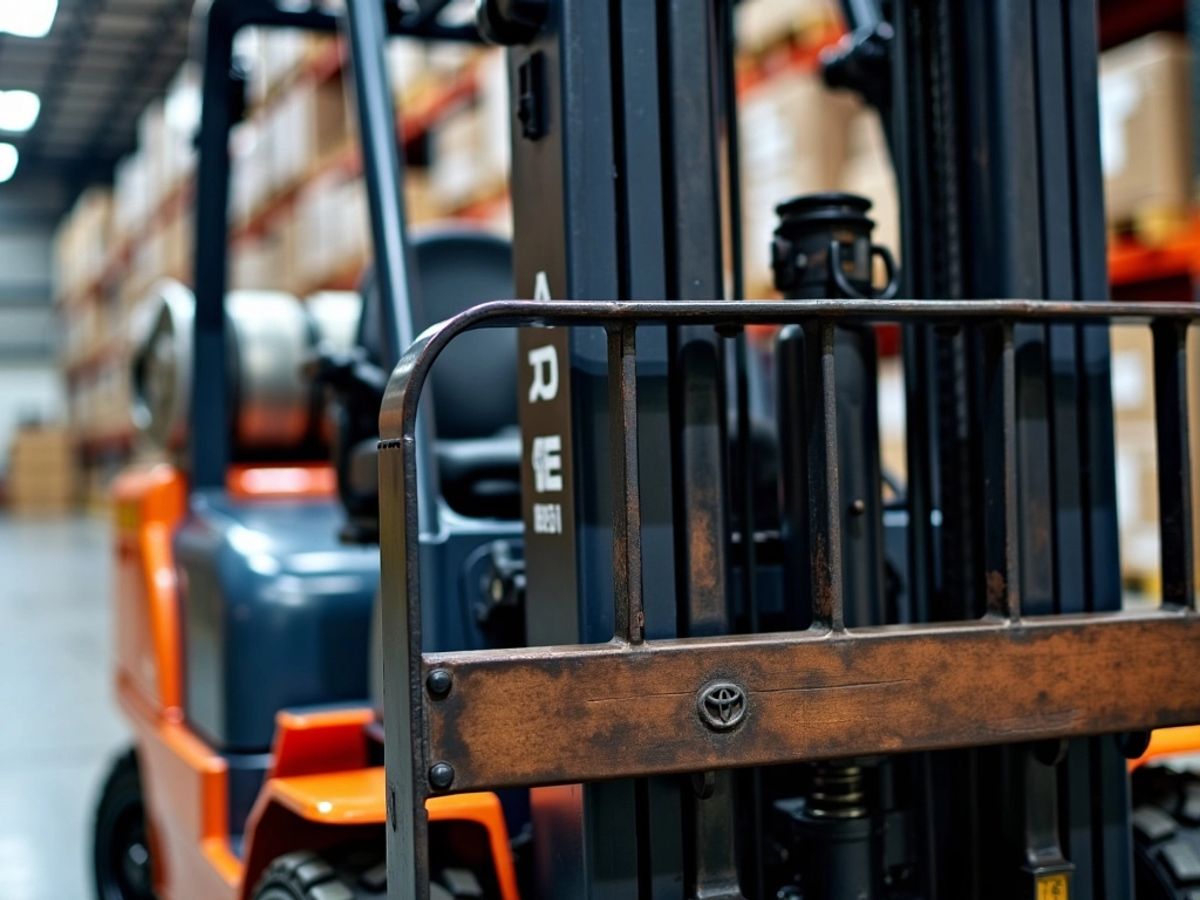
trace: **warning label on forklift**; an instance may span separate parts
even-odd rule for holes
[[[1069,900],[1069,884],[1068,875],[1064,873],[1051,874],[1039,876],[1037,880],[1037,900]]]
[[[573,609],[576,580],[572,421],[569,335],[565,328],[523,328],[519,333],[519,410],[523,445],[522,486],[525,556],[528,575],[526,592],[530,642],[535,643],[559,643],[576,638],[573,632],[566,638],[557,622],[563,609]],[[549,275],[539,270],[533,281],[534,300],[549,301],[552,297]]]

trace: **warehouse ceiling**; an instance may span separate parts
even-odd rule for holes
[[[114,162],[135,147],[138,115],[152,98],[161,93],[187,55],[190,18],[194,0],[60,0],[51,31],[42,39],[0,34],[0,90],[30,90],[41,96],[40,118],[28,133],[4,137],[19,148],[20,156],[17,180],[56,181],[69,201],[88,182],[109,177]]]

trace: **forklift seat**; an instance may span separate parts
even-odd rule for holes
[[[520,443],[517,431],[516,334],[510,330],[485,330],[472,333],[453,343],[432,368],[428,396],[432,398],[436,435],[434,456],[441,496],[455,512],[469,517],[515,519],[520,517]],[[511,244],[496,236],[476,230],[459,228],[426,233],[413,238],[418,290],[411,309],[412,330],[415,334],[478,303],[512,295]],[[358,533],[374,537],[378,529],[378,456],[376,419],[381,396],[375,399],[368,421],[360,423],[338,468],[342,500]],[[363,286],[365,302],[358,343],[377,366],[385,357],[380,339],[382,334],[380,299],[370,276]]]

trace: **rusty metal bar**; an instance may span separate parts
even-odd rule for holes
[[[384,679],[389,686],[384,693],[384,709],[387,825],[386,838],[391,896],[428,900],[428,823],[425,806],[429,791],[425,762],[424,687],[421,650],[420,523],[416,436],[416,404],[420,387],[411,396],[404,394],[409,426],[395,452],[379,454],[380,543],[392,551],[381,553],[382,596],[381,613]],[[418,352],[431,340],[426,334],[408,352]]]
[[[814,632],[649,641],[634,651],[615,644],[430,655],[425,665],[453,672],[455,692],[428,711],[430,752],[454,764],[457,790],[596,780],[1045,739],[1162,727],[1200,721],[1200,667],[1177,664],[1200,654],[1200,615],[1155,612],[1032,617],[1015,624],[993,618],[935,625],[882,627],[835,634]],[[737,727],[714,731],[697,707],[716,678],[743,688],[746,706]]]
[[[1076,323],[1120,321],[1145,324],[1158,320],[1200,320],[1200,310],[1186,303],[1124,302],[1084,302],[1041,300],[838,300],[824,299],[785,302],[749,300],[733,303],[722,301],[555,301],[502,300],[479,304],[429,329],[436,340],[421,343],[421,352],[438,355],[452,337],[473,328],[606,325],[634,321],[640,326],[656,324],[673,325],[697,324],[734,327],[753,324],[802,324],[810,320],[831,319],[841,322],[910,322],[953,323],[997,321],[1002,319]],[[400,411],[398,383],[381,410],[381,424],[387,427],[382,436],[385,441],[401,438],[401,422],[394,414]],[[416,364],[416,356],[409,352],[407,365]],[[403,360],[397,370],[407,367]]]
[[[1187,373],[1187,322],[1159,321],[1152,326],[1154,352],[1155,398],[1162,594],[1164,607],[1194,609],[1196,604],[1190,460]]]
[[[811,591],[814,627],[839,632],[845,628],[842,582],[842,515],[840,498],[834,325],[827,321],[814,321],[805,326],[807,371],[806,384],[808,448],[807,446]]]
[[[644,614],[642,600],[641,518],[638,461],[637,382],[636,369],[636,329],[632,323],[608,328],[609,412],[613,496],[613,545],[615,636],[634,645],[642,643],[644,635]]]
[[[1020,617],[1021,572],[1020,568],[1021,526],[1019,511],[1017,437],[1018,433],[1016,364],[1013,326],[1009,320],[992,327],[985,337],[990,382],[986,387],[984,406],[985,507],[987,543],[985,554],[986,574],[985,592],[987,613],[1014,621]]]

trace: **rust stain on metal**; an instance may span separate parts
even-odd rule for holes
[[[812,566],[814,595],[813,600],[813,610],[814,618],[824,623],[828,623],[832,616],[835,597],[833,581],[840,574],[830,572],[825,537],[821,532],[812,534]]]
[[[987,573],[986,580],[986,595],[987,607],[989,611],[999,613],[1006,613],[1007,605],[1007,589],[1005,577],[1000,571],[992,570]]]
[[[708,511],[710,507],[708,503],[700,502],[693,511],[692,520],[689,526],[689,564],[693,589],[712,590],[718,587],[721,574],[718,570],[718,555],[714,542],[718,536]]]
[[[993,620],[852,630],[842,636],[811,632],[652,641],[637,649],[618,644],[430,655],[425,664],[450,669],[457,687],[444,702],[428,706],[426,758],[446,760],[455,767],[455,790],[572,782],[823,759],[886,751],[895,752],[1138,730],[1200,721],[1200,667],[1179,668],[1175,661],[1200,655],[1200,616],[1157,612],[1094,616],[1031,617],[1016,625]],[[730,680],[744,686],[755,712],[735,732],[714,732],[696,717],[695,692],[715,680]],[[1124,665],[1130,646],[1139,647],[1139,665]],[[981,699],[979,685],[1004,685]],[[1163,683],[1173,684],[1168,697],[1160,690]]]

